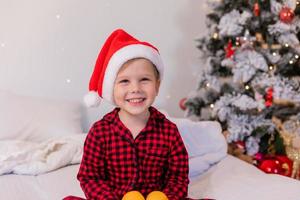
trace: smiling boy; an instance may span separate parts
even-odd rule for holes
[[[189,180],[188,175],[188,155],[176,125],[168,120],[165,116],[156,109],[152,105],[158,93],[163,74],[163,66],[159,52],[154,46],[146,42],[141,42],[134,38],[123,30],[118,29],[109,36],[99,54],[90,82],[90,96],[85,99],[90,106],[99,104],[99,96],[114,104],[116,108],[94,124],[91,128],[87,136],[84,147],[84,152],[80,168],[77,177],[85,194],[87,199],[108,200],[120,200],[128,191],[139,191],[145,198],[151,191],[162,191],[171,200],[179,200],[186,199]]]

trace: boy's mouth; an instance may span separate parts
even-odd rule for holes
[[[146,100],[146,98],[134,98],[130,99],[125,100],[131,103],[140,103]]]

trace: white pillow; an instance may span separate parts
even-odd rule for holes
[[[11,139],[27,140],[37,142],[43,141],[52,138],[67,135],[82,133],[81,124],[81,109],[79,103],[70,102],[54,100],[38,97],[23,96],[0,90],[0,140]]]
[[[175,118],[169,117],[165,111],[160,111],[165,114],[169,120],[176,124],[186,148],[189,156],[189,177],[191,180],[196,177],[202,174],[206,171],[213,165],[217,163],[224,158],[227,154],[227,143],[223,135],[220,123],[216,121],[199,121],[195,122],[185,118]]]
[[[174,123],[175,123],[179,131],[189,155],[190,159],[191,158],[199,156],[202,156],[208,153],[217,152],[221,151],[226,153],[227,149],[227,144],[224,136],[223,136],[221,127],[219,122],[215,121],[199,121],[195,122],[188,119],[182,118],[168,118]]]

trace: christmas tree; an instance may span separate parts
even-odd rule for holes
[[[300,138],[300,78],[300,46],[299,42],[300,34],[300,1],[292,0],[216,0],[207,2],[213,11],[207,15],[207,21],[208,35],[198,40],[200,49],[205,63],[202,74],[200,74],[197,89],[190,94],[185,102],[186,109],[185,116],[194,120],[218,120],[221,124],[229,144],[234,144],[243,148],[245,154],[253,157],[259,153],[264,154],[285,154],[286,145],[280,132],[289,133]]]

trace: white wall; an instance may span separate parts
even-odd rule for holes
[[[0,89],[10,90],[22,94],[37,96],[44,96],[53,98],[80,101],[87,91],[89,78],[92,72],[97,55],[106,37],[116,28],[123,28],[139,39],[152,43],[159,48],[165,64],[165,78],[155,105],[168,111],[171,115],[181,117],[183,113],[178,106],[178,102],[196,87],[196,76],[201,69],[201,62],[199,58],[199,51],[196,47],[195,39],[204,34],[206,29],[204,22],[205,18],[206,8],[204,0],[128,0],[124,1],[116,0],[31,0],[24,1],[15,0],[0,0]],[[104,102],[99,108],[87,110],[85,121],[85,130],[94,121],[113,108]]]

